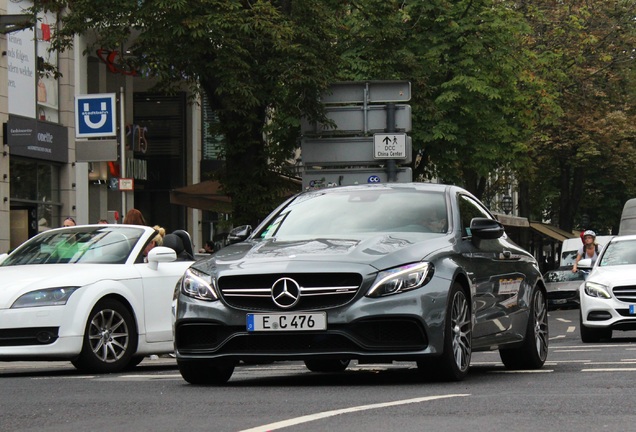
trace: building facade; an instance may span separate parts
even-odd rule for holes
[[[200,248],[212,235],[201,210],[169,203],[171,190],[200,182],[202,153],[202,111],[199,104],[191,102],[186,92],[168,96],[152,92],[153,82],[117,64],[120,53],[97,48],[83,54],[90,41],[76,36],[74,49],[61,53],[48,53],[49,40],[56,27],[55,16],[39,16],[34,25],[19,27],[26,19],[15,18],[26,15],[24,9],[32,5],[30,1],[0,0],[0,12],[3,22],[0,44],[0,121],[4,126],[2,131],[3,149],[0,163],[0,253],[7,252],[40,231],[61,226],[64,218],[71,217],[79,224],[97,223],[101,218],[120,223],[128,209],[135,208],[141,210],[148,224],[163,226],[168,232],[184,228],[191,234],[196,247]],[[76,138],[76,96],[113,93],[116,98],[117,134],[108,138]],[[43,73],[42,63],[56,65],[62,75],[58,78]]]

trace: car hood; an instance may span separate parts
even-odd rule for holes
[[[433,234],[408,233],[404,234],[386,234],[362,238],[349,238],[345,239],[321,238],[282,241],[278,239],[269,239],[258,241],[248,241],[228,246],[215,253],[210,259],[196,262],[193,267],[210,274],[216,268],[232,268],[238,271],[246,271],[248,267],[280,266],[290,262],[305,263],[311,262],[317,265],[331,263],[337,267],[341,265],[370,265],[380,270],[405,263],[420,261],[432,252],[450,246],[452,238],[447,236],[442,237]]]
[[[38,289],[69,286],[84,286],[105,279],[122,279],[134,277],[134,269],[123,265],[115,265],[69,264],[49,264],[45,265],[29,265],[0,267],[0,308],[8,307],[22,294]]]
[[[595,282],[610,286],[615,286],[629,284],[631,285],[636,284],[636,265],[619,265],[621,266],[601,267],[596,267],[587,279],[587,281]]]

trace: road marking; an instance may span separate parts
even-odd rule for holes
[[[567,337],[564,335],[559,335],[549,338],[549,340],[554,340],[563,338]]]
[[[579,352],[599,352],[603,350],[597,349],[585,349],[581,348],[581,349],[565,349],[554,350],[553,353],[560,353]]]
[[[265,432],[292,426],[310,422],[325,418],[332,417],[337,415],[395,406],[436,400],[448,398],[470,396],[470,394],[452,394],[448,395],[430,396],[383,403],[365,405],[317,413],[255,427],[256,428],[246,429],[238,432]]]
[[[568,320],[563,318],[556,318],[557,321],[568,323],[572,322],[572,320]]]
[[[636,368],[597,368],[593,369],[583,369],[580,371],[585,372],[626,372],[624,371],[636,372]]]
[[[569,326],[566,331],[568,333],[573,333],[575,331],[576,327],[574,326]]]
[[[539,370],[508,370],[494,371],[490,371],[489,373],[510,374],[525,374],[546,373],[551,373],[555,371],[551,369],[541,369]]]

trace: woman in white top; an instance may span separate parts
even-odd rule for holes
[[[591,230],[585,230],[583,237],[583,245],[578,251],[576,259],[571,272],[577,272],[578,270],[577,265],[580,260],[584,258],[590,258],[592,261],[592,266],[596,261],[602,246],[598,245],[595,240],[596,236],[595,232]]]

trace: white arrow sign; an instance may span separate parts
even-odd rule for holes
[[[394,133],[382,134],[378,133],[374,135],[374,155],[375,159],[406,159],[406,134],[400,133]]]

